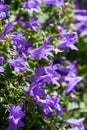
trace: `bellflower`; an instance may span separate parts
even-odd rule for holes
[[[42,107],[43,107],[46,117],[47,116],[53,113],[54,111],[55,110],[58,116],[60,116],[65,110],[66,109],[62,107],[61,108],[60,101],[59,97],[55,95],[55,97],[53,94],[52,96],[48,96],[44,99],[39,99],[41,98],[37,97],[37,104]],[[53,109],[54,107],[54,110]]]
[[[87,32],[87,10],[83,9],[82,10],[76,9],[73,11],[74,17],[74,18],[76,21],[76,23],[72,25],[78,32],[82,34],[86,34]]]
[[[76,74],[76,67],[77,61],[75,61],[71,63],[67,66],[62,65],[58,64],[54,64],[54,67],[56,71],[60,74],[60,81],[66,82],[66,90],[65,88],[66,92],[67,93],[68,93],[72,91],[73,92],[75,92],[75,87],[83,78],[79,76],[76,76],[75,72]]]
[[[72,12],[76,15],[75,16],[76,21],[82,22],[80,21],[87,22],[87,10],[83,9],[83,10],[76,9]]]
[[[72,119],[74,118],[68,119],[66,120],[67,124],[72,125],[70,126],[74,126],[75,127],[67,130],[85,130],[84,125],[83,127],[83,122],[85,118],[84,117],[80,119]]]
[[[48,83],[46,82],[54,84],[58,86],[59,86],[58,80],[60,79],[60,74],[58,74],[55,70],[54,66],[50,65],[49,66],[45,66],[35,70],[35,75],[30,77],[31,78],[27,78],[27,81],[31,82],[35,84],[40,83],[40,82],[43,83]]]
[[[23,2],[22,5],[23,8],[27,8],[28,9],[28,13],[32,16],[33,11],[37,12],[41,12],[41,10],[39,6],[39,4],[42,2],[39,0],[28,0],[27,2]]]
[[[4,29],[1,35],[0,36],[0,40],[2,40],[10,30],[14,28],[14,25],[11,23],[6,24],[4,25]]]
[[[28,78],[27,77],[27,81],[28,81],[32,83],[34,82],[38,82],[40,77],[45,73],[44,67],[39,68],[34,70],[34,75]]]
[[[44,96],[42,97],[46,96],[44,89],[43,90],[44,84],[40,82],[40,83],[35,82],[32,86],[33,87],[25,87],[24,89],[29,95],[34,97],[35,98],[38,96]]]
[[[55,5],[61,8],[61,7],[64,3],[64,0],[43,0],[43,3],[49,5]]]
[[[15,19],[15,21],[19,24],[23,25],[25,21],[23,16],[19,15],[17,15]]]
[[[81,81],[83,78],[79,76],[71,77],[67,77],[66,75],[65,79],[66,83],[67,81],[68,83],[66,87],[66,92],[68,93],[72,91],[73,93],[75,91],[75,87],[80,81],[81,83]]]
[[[14,59],[12,59],[8,60],[8,63],[12,66],[13,66],[16,72],[19,73],[21,71],[19,70],[26,71],[27,69],[27,67],[23,64],[26,62],[27,58],[26,59],[25,55],[22,57],[18,56],[20,55],[18,53]]]
[[[42,46],[36,49],[34,49],[30,52],[31,54],[31,58],[37,59],[38,58],[42,58],[46,60],[48,60],[48,57],[49,55],[53,57],[53,54],[50,52],[53,51],[54,47],[51,45],[46,45],[52,40],[53,36],[51,34],[48,38],[43,41]]]
[[[45,93],[43,88],[44,86],[44,82],[40,80],[40,78],[44,73],[44,67],[40,67],[42,68],[35,69],[34,74],[34,75],[26,79],[27,81],[32,83],[32,87],[30,89],[29,87],[25,87],[25,89],[24,89],[27,93],[35,98],[37,96],[45,96]]]
[[[77,61],[75,61],[66,66],[59,64],[54,64],[55,70],[58,70],[59,74],[61,74],[61,76],[65,76],[66,78],[66,76],[71,77],[76,76],[75,74],[76,70],[76,67]],[[64,58],[59,60],[64,60],[65,62],[66,58],[67,57],[61,57]]]
[[[29,87],[24,89],[26,90],[24,91],[29,92],[27,93],[35,98],[37,96],[45,96],[45,91],[43,89],[45,83],[51,83],[56,85],[59,86],[58,80],[60,79],[60,76],[51,65],[50,66],[40,67],[42,68],[35,69],[34,73],[36,73],[34,75],[28,78],[27,77],[27,81],[32,83],[32,87],[30,89]]]
[[[60,86],[58,82],[58,81],[60,78],[60,74],[59,74],[54,70],[53,66],[49,65],[51,66],[44,67],[45,73],[44,75],[39,78],[41,81],[45,83],[46,82],[54,84],[58,86]]]
[[[7,130],[17,130],[17,127],[23,127],[24,125],[25,124],[21,121],[21,117],[22,119],[25,115],[25,113],[21,111],[23,107],[23,103],[21,103],[16,106],[12,104],[10,104],[10,105],[7,110],[8,110],[9,114],[10,112],[8,119],[9,124],[8,128],[4,129]]]
[[[78,49],[74,44],[76,43],[77,37],[77,33],[75,32],[66,32],[64,33],[63,33],[59,43],[57,44],[58,48],[66,50],[64,49],[69,48],[72,50],[78,50]]]
[[[38,27],[42,26],[40,25],[42,24],[38,23],[38,17],[36,16],[32,16],[34,17],[31,17],[30,21],[25,23],[24,27],[28,28],[28,27],[32,28],[36,33],[38,31]]]
[[[29,52],[29,51],[31,48],[31,43],[26,41],[27,40],[23,37],[24,33],[25,32],[19,32],[21,33],[15,32],[14,32],[10,35],[10,39],[14,41],[14,42],[13,46],[12,46],[14,50],[18,50],[23,53],[25,53]]]
[[[4,57],[0,57],[0,64],[4,61]],[[0,72],[4,72],[4,69],[1,65],[0,68]]]
[[[1,0],[0,5],[0,17],[1,19],[5,19],[6,17],[6,13],[5,12],[9,10],[9,6],[8,5],[4,5],[4,0]]]

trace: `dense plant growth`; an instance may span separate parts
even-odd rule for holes
[[[86,86],[87,82],[87,73],[86,75],[87,67],[87,51],[87,14],[86,5],[85,1],[81,1],[75,0],[76,1],[64,0],[32,0],[1,0],[0,3],[0,66],[0,126],[0,130],[38,130],[85,130],[87,127],[86,121],[87,117],[87,90]]]

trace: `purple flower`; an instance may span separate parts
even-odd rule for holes
[[[76,21],[80,22],[84,21],[82,22],[87,22],[87,10],[83,9],[84,10],[75,9],[73,12],[75,16]]]
[[[61,107],[60,102],[60,100],[57,94],[57,96],[51,95],[53,96],[48,96],[44,99],[39,99],[41,98],[37,97],[37,104],[42,107],[44,108],[45,115],[47,116],[53,113],[54,111],[54,109],[59,117],[65,110],[65,108]]]
[[[49,5],[55,5],[61,8],[61,7],[64,3],[64,0],[43,0],[43,3]]]
[[[0,36],[0,40],[2,40],[6,35],[14,26],[12,23],[9,23],[4,25],[4,30]]]
[[[75,32],[66,32],[64,33],[63,33],[59,43],[57,45],[60,49],[64,49],[69,48],[72,50],[78,50],[78,49],[74,44],[76,43],[77,37],[77,33]]]
[[[28,28],[28,27],[32,28],[36,33],[38,31],[38,27],[42,26],[40,25],[42,24],[38,23],[38,17],[36,16],[32,16],[34,17],[31,17],[30,21],[25,23],[24,27]]]
[[[83,35],[87,33],[87,10],[83,9],[82,10],[76,9],[73,11],[74,17],[74,18],[76,21],[76,23],[72,25],[75,29],[77,31]]]
[[[46,96],[44,89],[43,90],[44,84],[40,82],[40,83],[35,82],[32,87],[25,87],[24,89],[29,95],[34,97],[35,98],[38,96],[44,96],[42,97]]]
[[[43,96],[44,97],[46,95],[44,89],[44,84],[47,83],[54,84],[58,86],[59,86],[58,80],[60,79],[60,75],[56,72],[52,65],[48,66],[42,67],[41,68],[35,69],[34,73],[36,73],[34,75],[28,78],[27,79],[28,82],[32,83],[32,87],[28,88],[30,87],[25,88],[25,90],[29,95],[34,97],[35,98],[38,96]]]
[[[39,80],[40,80],[45,83],[46,82],[54,84],[58,86],[59,87],[60,86],[58,82],[58,81],[60,78],[60,74],[58,74],[55,70],[51,64],[50,66],[44,67],[45,74],[40,77]]]
[[[27,69],[27,67],[23,64],[25,63],[27,59],[25,55],[22,57],[18,56],[20,55],[18,53],[14,59],[12,59],[8,60],[9,64],[14,67],[15,71],[18,73],[21,71],[19,70],[26,71]]]
[[[40,77],[45,73],[44,67],[39,68],[34,70],[34,75],[28,78],[27,77],[27,81],[28,81],[32,83],[34,82],[38,82]]]
[[[66,93],[68,93],[72,91],[73,92],[75,92],[75,87],[80,81],[81,83],[81,81],[83,78],[79,76],[76,76],[75,72],[76,74],[76,67],[77,61],[75,61],[71,63],[67,66],[62,65],[58,64],[54,64],[53,66],[55,69],[60,75],[60,81],[62,81],[66,83],[66,90],[65,88]]]
[[[5,19],[6,17],[6,13],[5,12],[9,10],[9,6],[8,5],[4,5],[4,0],[1,0],[0,5],[0,17],[1,19]]]
[[[85,130],[84,125],[83,127],[83,122],[85,118],[84,117],[80,119],[72,119],[74,118],[68,119],[66,120],[67,124],[72,125],[70,126],[74,126],[75,127],[67,130]]]
[[[79,76],[71,77],[67,77],[66,75],[65,79],[66,83],[67,81],[68,83],[66,87],[66,92],[68,93],[72,91],[73,92],[75,92],[75,87],[80,81],[81,83],[81,81],[83,78]]]
[[[15,21],[19,23],[18,24],[24,25],[24,23],[25,21],[23,16],[19,15],[17,15]]]
[[[4,61],[4,57],[0,57],[0,64]],[[4,72],[4,69],[1,65],[0,68],[0,72]]]
[[[53,54],[50,52],[53,51],[54,47],[51,45],[46,45],[52,40],[53,36],[51,34],[48,38],[43,41],[42,46],[36,49],[31,50],[30,54],[31,52],[31,58],[36,58],[34,59],[41,58],[45,58],[43,59],[48,60],[48,57],[49,55],[53,57]]]
[[[18,50],[23,53],[26,53],[30,51],[31,49],[31,43],[26,41],[27,40],[23,37],[24,33],[25,32],[19,32],[21,33],[15,32],[10,35],[10,39],[14,41],[14,43],[12,47],[14,50]]]
[[[17,130],[17,127],[23,127],[24,125],[25,124],[21,121],[21,117],[22,119],[25,115],[25,113],[21,111],[23,107],[23,103],[20,103],[20,104],[16,106],[12,104],[10,104],[10,105],[7,110],[8,110],[9,114],[10,112],[8,119],[9,124],[8,128],[4,129],[7,130]]]
[[[32,16],[33,11],[37,12],[41,12],[41,10],[39,6],[39,4],[42,2],[39,0],[28,0],[27,2],[23,2],[22,5],[23,8],[27,8],[28,9],[28,13]]]

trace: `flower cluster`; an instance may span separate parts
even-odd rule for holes
[[[76,47],[77,36],[78,38],[77,32],[74,31],[70,29],[71,30],[64,29],[65,25],[61,22],[59,26],[61,34],[57,36],[56,32],[54,33],[48,33],[46,29],[47,26],[48,28],[51,24],[55,26],[55,20],[51,18],[48,22],[43,25],[44,24],[40,22],[40,17],[42,16],[43,10],[41,7],[48,7],[56,6],[57,9],[61,11],[63,10],[64,2],[64,0],[25,0],[27,1],[21,3],[20,6],[20,10],[24,10],[26,11],[28,16],[28,20],[25,20],[25,17],[18,14],[13,22],[13,23],[8,18],[8,23],[5,22],[5,24],[3,27],[2,32],[0,35],[0,40],[1,42],[5,41],[6,51],[7,58],[3,52],[0,57],[0,73],[6,73],[8,74],[6,66],[3,66],[4,61],[11,70],[9,71],[16,76],[13,77],[23,77],[23,82],[20,88],[20,84],[21,83],[16,83],[20,81],[16,81],[13,85],[18,85],[19,92],[21,87],[22,87],[23,94],[24,93],[33,98],[36,102],[36,104],[43,108],[44,112],[44,116],[48,116],[54,114],[52,113],[56,113],[57,117],[60,118],[67,110],[67,106],[64,104],[62,104],[62,100],[60,91],[62,88],[62,94],[63,92],[66,96],[76,92],[76,85],[81,82],[83,78],[81,76],[77,76],[76,72],[77,70],[76,66],[77,64],[77,59],[72,62],[68,62],[67,58],[64,55],[60,56],[62,52],[66,51],[67,49],[69,50],[76,51],[80,50]],[[24,123],[20,120],[24,117],[25,117],[25,113],[21,111],[23,107],[23,103],[20,103],[17,105],[12,104],[8,103],[10,104],[7,110],[10,113],[8,119],[9,126],[4,130],[17,130],[18,127],[24,127]],[[87,24],[87,10],[80,10],[75,9],[73,12],[75,17],[76,23],[75,22],[76,30],[76,31],[81,32],[80,33],[84,31],[85,28],[86,30]],[[66,119],[65,122],[70,125],[74,127],[67,130],[83,130],[85,129],[82,122],[84,121],[84,116],[83,118],[76,120],[78,119]],[[10,11],[10,7],[8,5],[4,4],[4,0],[0,1],[0,18],[2,19],[6,19],[6,11]],[[52,88],[56,87],[56,91],[54,90],[50,91],[51,86]],[[6,41],[10,42],[7,46]],[[28,73],[32,71],[33,75]],[[21,28],[17,29],[18,25]],[[33,62],[33,65],[30,64],[30,62]],[[2,43],[2,48],[4,48],[3,45]],[[33,34],[37,34],[37,36],[35,35]],[[64,83],[63,87],[62,83]],[[42,62],[42,64],[39,63]],[[17,100],[20,101],[22,100]]]

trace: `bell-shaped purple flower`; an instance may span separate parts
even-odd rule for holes
[[[66,32],[62,34],[61,38],[59,43],[57,43],[58,48],[65,50],[66,48],[70,48],[72,50],[78,50],[78,49],[74,44],[76,43],[77,37],[77,33],[75,32]]]
[[[42,24],[38,23],[38,17],[36,16],[32,16],[34,17],[31,17],[30,21],[25,23],[24,27],[28,28],[28,27],[32,28],[36,33],[38,30],[38,29],[41,25]]]
[[[45,114],[45,116],[47,116],[53,113],[54,111],[54,109],[59,117],[65,110],[65,108],[61,107],[60,102],[60,101],[59,97],[55,95],[55,97],[53,94],[52,96],[48,96],[44,99],[39,99],[41,98],[37,97],[37,104],[42,107],[43,107]]]
[[[27,59],[25,55],[22,57],[18,56],[20,55],[18,53],[14,59],[12,59],[8,60],[9,64],[14,67],[15,71],[18,73],[21,71],[19,70],[26,71],[27,69],[27,67],[23,64],[25,63]]]
[[[0,5],[0,17],[1,19],[5,19],[6,17],[6,13],[4,12],[9,11],[9,6],[8,5],[4,5],[4,0],[1,0]]]
[[[66,120],[67,124],[72,125],[70,126],[74,126],[74,128],[67,129],[69,130],[85,130],[84,125],[83,127],[83,122],[85,118],[84,117],[80,119],[72,119],[74,118],[68,119]]]
[[[14,50],[17,50],[21,52],[21,53],[25,53],[29,52],[30,49],[31,51],[31,43],[26,41],[27,40],[23,37],[24,33],[25,32],[19,32],[21,33],[15,32],[14,32],[10,35],[10,39],[14,41],[14,43],[12,47]]]
[[[28,9],[28,13],[32,16],[32,14],[34,11],[37,12],[41,12],[41,10],[39,6],[39,4],[42,2],[39,0],[28,0],[27,2],[23,2],[22,5],[23,8],[27,8]]]
[[[25,113],[21,111],[23,107],[23,103],[21,103],[16,106],[12,104],[10,104],[10,105],[7,110],[8,110],[9,114],[10,113],[8,118],[9,126],[4,130],[17,130],[17,127],[23,127],[24,125],[25,124],[21,121],[21,117],[22,119],[25,115]]]
[[[10,30],[14,28],[14,25],[11,23],[6,24],[4,26],[4,30],[0,36],[0,40],[2,40]]]
[[[4,61],[4,57],[0,57],[0,64]],[[4,69],[1,65],[0,68],[0,72],[4,72]]]
[[[64,0],[43,0],[43,3],[49,5],[55,5],[59,7],[60,9],[64,3]]]
[[[53,36],[51,34],[48,38],[43,41],[42,46],[36,49],[31,50],[30,54],[31,52],[31,58],[37,59],[38,58],[42,58],[46,60],[48,60],[48,56],[52,56],[53,58],[53,54],[50,52],[53,51],[54,47],[51,45],[46,45],[52,40]]]

